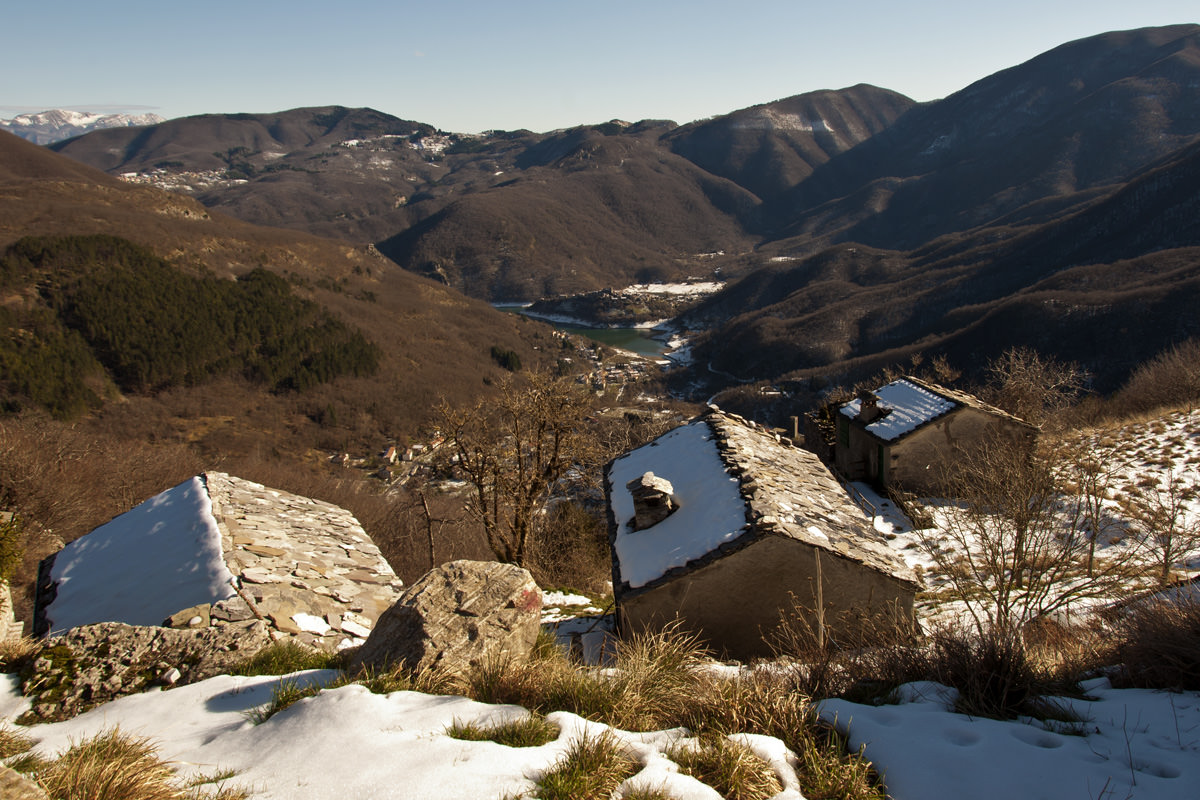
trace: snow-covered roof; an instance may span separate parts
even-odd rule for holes
[[[221,604],[211,612],[226,615],[226,603],[238,605],[238,618],[261,617],[276,631],[328,649],[362,643],[380,614],[395,602],[404,586],[352,514],[334,505],[273,489],[222,473],[210,472],[169,489],[71,543],[55,555],[50,575],[56,590],[39,611],[52,633],[96,622],[121,622],[134,625],[159,625],[178,612],[198,606]]]
[[[661,577],[673,568],[682,567],[737,539],[748,530],[745,505],[736,478],[729,473],[719,454],[712,429],[701,419],[677,428],[658,439],[615,460],[609,470],[610,500],[617,528],[613,545],[619,567],[620,579],[632,588],[639,588]],[[633,499],[625,484],[648,471],[657,471],[671,482],[680,508],[650,529],[634,532],[630,525],[634,512]]]
[[[620,581],[637,590],[664,577],[670,570],[698,562],[706,563],[711,555],[745,536],[782,535],[859,562],[903,580],[916,583],[914,574],[885,545],[858,507],[815,454],[781,443],[777,438],[733,415],[715,413],[669,432],[653,442],[616,459],[609,469],[610,505],[617,528],[612,542]],[[634,504],[626,483],[650,471],[672,482],[679,509],[652,527],[633,532]]]
[[[219,601],[234,595],[233,578],[222,557],[221,537],[204,482],[197,476],[161,493],[64,547],[57,555],[50,574],[58,593],[45,611],[54,632],[108,620],[137,625],[160,625],[166,617],[191,606]]]
[[[875,392],[880,409],[890,411],[866,425],[866,430],[884,441],[893,441],[923,425],[946,414],[959,407],[961,403],[937,393],[908,379],[900,379],[879,388]],[[861,400],[857,398],[841,406],[840,414],[853,419],[861,412]]]

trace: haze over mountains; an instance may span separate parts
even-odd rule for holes
[[[699,346],[700,364],[746,381],[813,377],[906,358],[912,351],[945,352],[968,370],[1010,344],[1027,344],[1082,363],[1109,389],[1135,364],[1169,344],[1197,334],[1196,301],[1200,149],[1200,25],[1182,25],[1107,34],[1073,42],[980,81],[940,101],[922,104],[873,85],[806,94],[683,126],[667,121],[613,122],[539,134],[525,130],[464,137],[366,109],[331,108],[186,118],[146,128],[101,130],[54,146],[57,151],[110,172],[188,191],[207,206],[250,221],[373,243],[397,263],[482,299],[515,300],[690,276],[740,278],[687,317],[709,331]]]

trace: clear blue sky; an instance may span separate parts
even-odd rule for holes
[[[86,110],[151,110],[168,117],[215,112],[266,112],[316,105],[366,106],[456,132],[524,128],[540,131],[614,119],[668,118],[682,123],[809,91],[872,83],[924,101],[939,98],[1065,42],[1106,31],[1200,21],[1196,0],[993,0],[989,2],[930,0],[843,2],[796,0],[695,0],[691,2],[535,0],[364,0],[342,3],[331,0],[63,0],[48,2],[7,0],[0,27],[0,117],[58,107]]]

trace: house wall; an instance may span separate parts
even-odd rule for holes
[[[909,623],[913,618],[914,586],[863,565],[790,538],[772,535],[662,585],[631,597],[621,597],[618,607],[622,632],[657,630],[679,618],[684,628],[698,634],[717,654],[740,659],[772,655],[769,643],[764,640],[799,603],[808,624],[816,624],[818,553],[827,632],[832,639],[851,645],[863,634],[862,618],[895,613]]]
[[[837,422],[838,427],[834,458],[838,470],[850,480],[887,481],[890,462],[888,447],[863,431],[861,427],[840,413]],[[881,450],[884,474],[880,475],[879,469]]]
[[[959,457],[959,451],[1000,435],[1026,437],[1030,429],[1018,422],[970,407],[964,407],[913,432],[889,447],[888,484],[919,494],[938,491],[942,488],[947,470],[953,470],[953,461]]]

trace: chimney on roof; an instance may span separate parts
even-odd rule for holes
[[[867,425],[882,416],[883,412],[878,405],[879,398],[872,392],[865,390],[859,394],[858,398],[860,402],[860,409],[856,419]]]
[[[648,471],[639,477],[627,482],[626,486],[633,498],[635,514],[632,529],[638,531],[651,527],[667,517],[678,508],[673,496],[673,487],[670,482]]]

